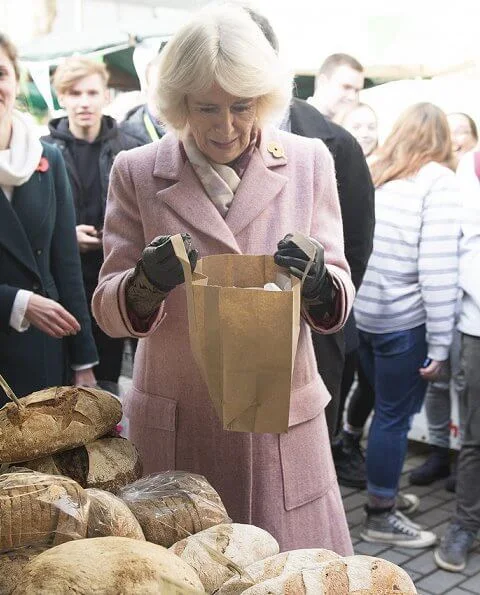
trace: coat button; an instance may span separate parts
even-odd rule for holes
[[[35,252],[36,255],[39,256],[41,255],[43,251],[41,250],[43,249],[37,249]]]
[[[32,287],[33,291],[37,292],[40,288],[40,284],[38,283],[33,283]]]

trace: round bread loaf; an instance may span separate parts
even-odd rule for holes
[[[141,526],[147,541],[168,547],[186,537],[213,526],[231,521],[218,494],[203,476],[188,473],[181,471],[174,471],[149,475],[121,489],[117,495],[128,505],[139,522]]]
[[[417,593],[416,589],[410,577],[405,570],[386,560],[362,555],[358,555],[328,561],[313,568],[300,571],[294,571],[257,584],[243,591],[243,595],[284,595],[288,593],[299,595],[372,595],[389,595],[395,593],[406,595],[413,595]]]
[[[254,562],[279,553],[279,546],[277,542],[269,533],[262,529],[252,525],[232,523],[226,523],[209,528],[174,544],[170,550],[180,557],[194,569],[199,577],[207,593],[216,592],[223,583]]]
[[[103,490],[95,489],[87,489],[86,491],[90,504],[88,522],[88,530],[87,534],[88,538],[97,537],[111,536],[124,537],[140,540],[145,540],[143,532],[136,518],[126,504],[112,493]]]
[[[80,446],[92,441],[109,432],[121,420],[122,410],[120,402],[108,392],[98,389],[67,386],[69,387],[55,387],[36,392],[18,400],[24,405],[20,409],[13,403],[9,403],[0,409],[0,464],[27,461]]]
[[[338,559],[341,557],[336,553],[326,549],[298,549],[277,554],[264,559],[249,565],[245,568],[245,572],[240,575],[236,574],[221,586],[217,595],[237,595],[255,584],[293,572],[315,567],[330,560]]]
[[[68,592],[78,595],[90,595],[94,593],[108,595],[127,593],[131,595],[182,595],[204,593],[201,583],[193,570],[186,563],[163,547],[143,541],[117,537],[103,537],[69,542],[43,552],[26,565],[16,587],[13,591],[13,595],[63,595]]]
[[[0,595],[10,595],[15,587],[20,577],[22,576],[24,567],[28,564],[28,562],[47,549],[44,547],[28,547],[14,550],[0,555]]]
[[[64,475],[72,478],[85,488],[96,488],[116,493],[122,487],[133,482],[142,476],[142,465],[139,454],[133,443],[126,439],[119,437],[104,437],[80,447],[23,463],[22,466],[45,473]]]
[[[89,505],[85,491],[72,479],[60,476],[52,476],[36,472],[19,472],[0,474],[0,552],[28,546],[57,544],[73,539],[86,538]]]

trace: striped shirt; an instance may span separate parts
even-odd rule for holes
[[[363,331],[379,334],[411,329],[425,323],[427,332],[428,356],[434,360],[442,361],[447,359],[453,330],[458,288],[458,247],[460,231],[460,194],[453,171],[437,163],[429,162],[415,176],[389,182],[378,188],[375,197],[376,220],[373,249],[362,284],[355,300],[354,309],[358,328]]]

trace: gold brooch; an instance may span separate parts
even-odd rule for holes
[[[272,157],[278,158],[285,157],[285,153],[283,147],[274,141],[271,141],[267,146],[267,150],[274,156]]]

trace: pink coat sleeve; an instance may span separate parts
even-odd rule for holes
[[[145,332],[139,332],[135,330],[129,317],[125,299],[125,285],[137,262],[145,246],[145,237],[134,184],[131,178],[128,152],[122,152],[117,157],[111,170],[103,237],[104,255],[104,262],[99,275],[99,282],[92,300],[92,311],[97,322],[104,332],[113,337],[145,337],[153,332],[163,319],[163,304],[157,315],[153,317],[149,329]]]
[[[333,278],[338,290],[336,309],[336,318],[329,322],[328,328],[323,327],[310,316],[306,308],[301,309],[305,319],[314,330],[321,334],[330,334],[339,330],[344,324],[352,307],[355,294],[354,286],[351,280],[350,271],[344,252],[344,243],[342,219],[336,181],[333,158],[324,144],[320,141],[316,141],[316,176],[314,193],[315,197],[315,204],[310,235],[316,239],[324,246],[325,254],[325,261],[329,272]]]

